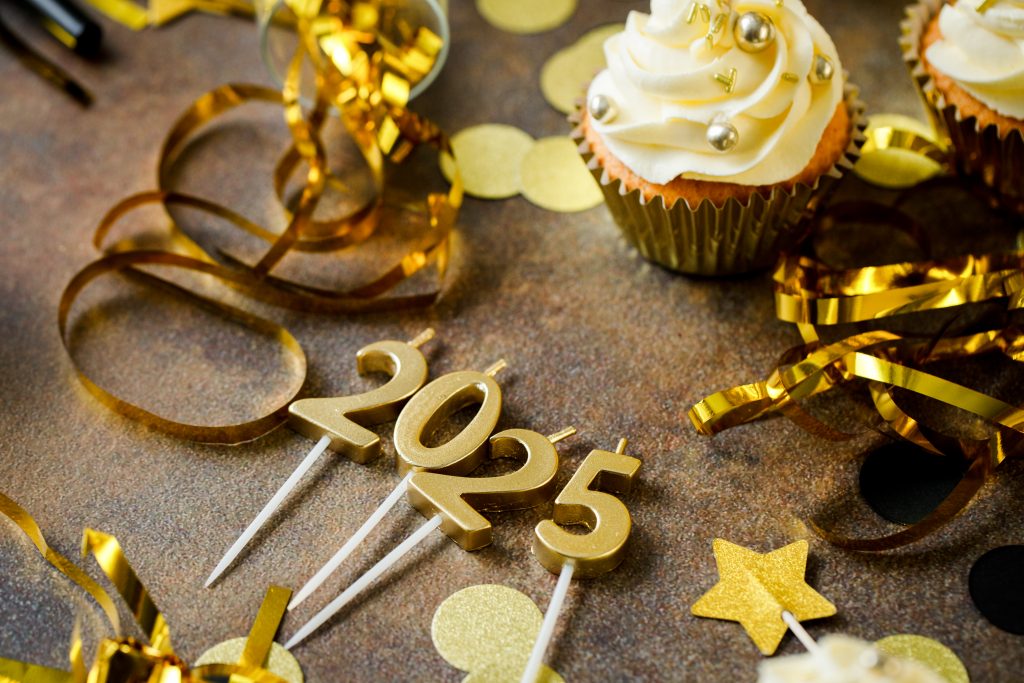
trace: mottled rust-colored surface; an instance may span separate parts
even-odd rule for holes
[[[612,448],[620,436],[631,437],[630,452],[644,459],[641,486],[627,500],[636,521],[629,559],[606,578],[573,585],[549,660],[568,680],[753,680],[760,655],[738,625],[689,617],[689,605],[717,580],[710,541],[717,536],[766,552],[800,535],[798,520],[837,507],[872,532],[885,526],[856,499],[857,454],[873,442],[868,438],[838,445],[821,442],[780,421],[738,428],[712,440],[697,436],[684,418],[687,407],[708,392],[759,378],[796,338],[792,328],[775,320],[767,274],[722,281],[687,279],[644,263],[624,244],[604,207],[572,216],[547,213],[518,198],[500,202],[468,201],[461,216],[457,265],[443,302],[431,311],[344,319],[271,312],[301,339],[311,363],[311,391],[328,395],[356,392],[373,384],[354,375],[354,350],[379,338],[409,338],[429,324],[440,334],[429,350],[432,375],[507,359],[504,424],[550,432],[572,423],[581,433],[561,446],[564,482],[591,448]],[[225,81],[265,81],[254,27],[240,20],[194,15],[162,30],[134,33],[108,23],[108,57],[99,65],[82,64],[48,44],[40,31],[14,16],[11,21],[94,89],[97,105],[84,112],[0,53],[0,222],[2,232],[0,370],[0,488],[33,512],[55,548],[74,557],[84,525],[115,533],[171,624],[178,652],[189,661],[218,641],[245,634],[269,582],[298,587],[396,483],[389,440],[386,458],[366,467],[327,459],[218,586],[204,591],[202,582],[221,554],[312,444],[286,429],[239,448],[204,447],[168,439],[111,414],[80,390],[58,340],[55,309],[63,285],[95,255],[88,238],[105,209],[128,192],[151,188],[161,135],[193,97]],[[959,653],[976,681],[1010,680],[1024,668],[1022,640],[989,626],[970,602],[965,581],[972,561],[992,546],[1023,541],[1024,481],[1020,464],[1009,463],[957,523],[922,544],[884,556],[848,554],[812,538],[810,581],[839,607],[839,616],[807,625],[814,635],[841,630],[870,640],[905,631],[938,638]],[[529,555],[531,529],[551,509],[496,515],[495,545],[470,555],[438,534],[296,653],[310,680],[462,680],[435,652],[428,633],[434,609],[446,596],[469,585],[494,581],[523,590],[544,608],[556,580]],[[203,419],[245,414],[273,397],[272,380],[283,376],[276,354],[264,341],[153,295],[114,288],[115,297],[84,321],[83,361],[108,382],[140,400]],[[538,71],[549,54],[595,25],[618,20],[646,3],[585,0],[570,23],[548,34],[518,38],[486,26],[467,0],[454,0],[452,56],[440,80],[418,104],[450,131],[481,122],[510,122],[538,137],[566,133],[566,123],[539,96]],[[97,608],[45,564],[12,525],[0,522],[0,655],[62,667],[75,613],[83,616],[88,644],[106,632]],[[816,0],[807,3],[831,32],[872,109],[916,114],[919,108],[896,49],[900,1]],[[233,201],[250,215],[270,214],[269,183],[235,156],[268,145],[261,174],[281,148],[276,112],[262,111],[242,131],[226,127],[188,158],[186,187]],[[285,635],[421,521],[403,504],[320,595],[283,623]],[[800,644],[787,637],[781,652],[800,652]]]

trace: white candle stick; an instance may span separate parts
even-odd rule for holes
[[[285,645],[286,650],[300,643],[341,610],[403,556],[428,536],[431,531],[440,527],[443,519],[442,514],[434,514],[427,522],[352,584],[304,625],[299,630]],[[401,495],[407,491],[411,472],[355,535],[338,554],[349,553],[390,509]],[[547,437],[548,441],[554,444],[576,433],[575,427],[569,427]],[[317,574],[328,575],[334,568],[327,566]],[[564,589],[559,599],[555,591],[559,606],[564,598]],[[569,570],[565,583],[571,578],[572,570]],[[556,613],[552,618],[557,620],[557,608]],[[494,368],[501,369],[497,363]]]
[[[399,483],[396,487],[371,515],[351,538],[347,540],[339,550],[298,592],[293,598],[288,606],[288,610],[295,608],[304,601],[323,584],[326,580],[356,549],[382,520],[407,490],[409,480],[417,468],[413,468]],[[503,359],[498,360],[483,372],[492,377],[507,367],[507,362]],[[559,440],[565,436],[558,436]]]
[[[380,522],[406,492],[408,483],[413,473],[409,472],[399,483],[395,488],[356,532],[318,572],[301,588],[288,605],[288,611],[300,604],[321,586],[324,582],[347,558]]]
[[[568,591],[575,567],[573,561],[568,561],[563,564],[554,592],[545,614],[540,631],[534,645],[525,670],[521,679],[521,683],[535,683],[542,666],[544,657],[553,635],[561,609]]]
[[[442,515],[435,515],[357,580],[309,621],[285,644],[285,648],[290,650],[305,639],[342,609],[380,576],[395,564],[407,553],[426,538],[434,530],[442,524]]]
[[[205,587],[210,587],[216,580],[230,565],[262,526],[277,509],[286,497],[330,445],[332,438],[328,435],[324,435],[252,522],[226,553],[205,582]],[[427,328],[408,343],[411,348],[417,349],[436,335],[432,328]],[[423,378],[426,379],[426,370],[424,362]]]
[[[820,652],[820,648],[818,644],[802,626],[793,614],[787,610],[783,610],[781,617],[788,627],[809,652],[816,654]]]
[[[225,571],[263,525],[277,509],[286,497],[296,486],[301,479],[328,447],[331,441],[330,436],[325,436],[320,439],[309,453],[235,542],[216,566],[204,584],[208,588]]]

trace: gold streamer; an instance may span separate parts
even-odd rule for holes
[[[159,683],[287,683],[262,667],[287,606],[292,591],[278,586],[270,586],[248,637],[242,660],[236,665],[205,665],[192,670],[172,651],[168,626],[128,561],[116,537],[86,528],[83,540],[83,557],[90,553],[132,610],[137,622],[147,634],[151,644],[147,645],[130,638],[105,639],[100,642],[93,667],[87,673],[82,658],[82,645],[77,622],[72,636],[69,654],[70,672],[0,657],[0,683],[9,680],[22,683],[107,683],[132,683],[138,681]],[[98,603],[110,621],[116,635],[120,628],[117,611],[109,594],[79,567],[49,547],[33,517],[23,508],[0,492],[0,513],[13,521],[35,544],[41,555],[59,571],[88,592]]]
[[[120,633],[120,619],[116,608],[108,593],[79,567],[49,546],[33,517],[23,508],[4,494],[0,492],[0,512],[16,524],[34,544],[41,555],[60,572],[82,588],[94,598],[108,618],[115,634]]]
[[[251,629],[241,657],[238,663],[244,667],[262,667],[265,663],[275,636],[288,605],[292,590],[278,586],[271,586],[268,590],[266,595]]]
[[[1008,312],[1024,308],[1024,250],[914,263],[906,263],[838,270],[807,256],[783,255],[774,274],[777,317],[796,324],[805,344],[786,353],[776,369],[763,381],[718,392],[701,400],[690,409],[689,418],[698,432],[708,435],[767,416],[784,415],[814,434],[835,439],[849,437],[802,411],[798,402],[858,379],[866,382],[879,420],[877,427],[940,456],[965,458],[970,463],[965,476],[944,501],[923,520],[896,533],[873,539],[851,539],[812,523],[817,532],[837,546],[864,551],[889,550],[920,540],[952,520],[970,501],[996,467],[1009,458],[1024,455],[1024,409],[929,373],[919,367],[941,359],[954,359],[996,352],[1014,360],[1024,360],[1024,334],[1010,326],[957,337],[946,336],[944,331],[930,338],[916,339],[884,329],[863,332],[829,344],[822,344],[816,327],[869,322],[884,323],[903,314],[945,310],[974,303],[1003,301]],[[895,390],[911,391],[979,417],[994,428],[994,436],[981,440],[958,439],[925,427],[896,403]],[[887,207],[861,204],[835,206],[822,221],[877,218],[915,235],[915,222]]]
[[[356,245],[370,237],[383,219],[386,159],[401,162],[415,146],[428,145],[442,153],[453,154],[447,138],[436,125],[406,109],[410,85],[428,72],[440,47],[439,39],[424,28],[409,35],[406,44],[391,44],[382,35],[374,2],[333,3],[321,13],[320,2],[289,1],[300,43],[280,93],[257,85],[226,84],[203,95],[186,110],[167,134],[158,160],[158,189],[130,196],[116,204],[98,224],[93,243],[106,254],[73,277],[61,297],[58,320],[62,341],[84,386],[99,401],[116,412],[171,435],[200,442],[235,444],[259,437],[285,422],[287,404],[297,397],[305,381],[306,361],[302,348],[286,329],[238,308],[191,291],[141,268],[156,266],[207,275],[257,301],[299,311],[338,314],[391,311],[432,305],[440,294],[447,263],[450,234],[462,201],[462,183],[457,171],[448,194],[429,194],[421,209],[426,218],[425,243],[365,283],[346,290],[330,290],[272,274],[290,251],[330,253]],[[89,283],[103,275],[125,271],[165,288],[236,323],[273,337],[294,362],[295,385],[287,400],[267,414],[250,421],[228,425],[190,425],[155,414],[115,396],[88,377],[77,363],[67,325],[76,298]],[[170,190],[170,172],[179,153],[198,130],[223,113],[248,103],[267,103],[281,107],[293,141],[278,163],[272,180],[289,225],[278,234],[213,201]],[[324,190],[333,177],[318,133],[333,106],[366,162],[374,183],[375,197],[349,215],[333,220],[317,221],[312,217]],[[269,244],[257,263],[247,263],[223,249],[204,250],[169,213],[172,206],[185,206],[210,214]],[[169,250],[143,249],[139,241],[130,238],[105,247],[109,231],[125,216],[140,207],[160,204],[170,217]],[[438,285],[429,291],[402,295],[389,294],[396,286],[432,264],[436,267]],[[303,64],[308,61],[315,70],[316,98],[308,115],[300,104]],[[301,165],[306,167],[305,186],[293,211],[285,207],[285,186]]]
[[[147,635],[152,647],[163,653],[173,653],[169,630],[162,614],[158,609],[125,557],[122,549],[116,538],[108,534],[88,528],[83,533],[82,556],[86,557],[90,552],[102,570],[115,587],[131,610],[137,622]]]

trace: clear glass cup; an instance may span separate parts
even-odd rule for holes
[[[443,46],[428,74],[410,89],[410,100],[422,93],[431,85],[443,67],[448,55],[450,42],[450,31],[446,12],[442,5],[447,6],[445,0],[381,0],[381,4],[388,10],[388,14],[414,28],[425,27],[441,38]],[[295,53],[298,40],[293,30],[273,21],[275,15],[283,9],[285,0],[255,0],[256,17],[260,34],[260,48],[263,60],[271,76],[278,86],[282,86],[288,66]],[[395,35],[384,35],[398,44],[402,41],[396,30]],[[303,79],[303,83],[311,83],[311,79]],[[313,93],[302,93],[307,97]]]

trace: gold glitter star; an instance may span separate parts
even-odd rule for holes
[[[719,575],[719,582],[692,606],[691,611],[696,616],[735,621],[740,623],[763,654],[770,655],[774,653],[788,628],[781,616],[783,611],[790,611],[799,622],[829,616],[836,614],[835,606],[809,586],[804,579],[809,545],[803,539],[764,555],[720,539],[715,539],[713,544]]]

